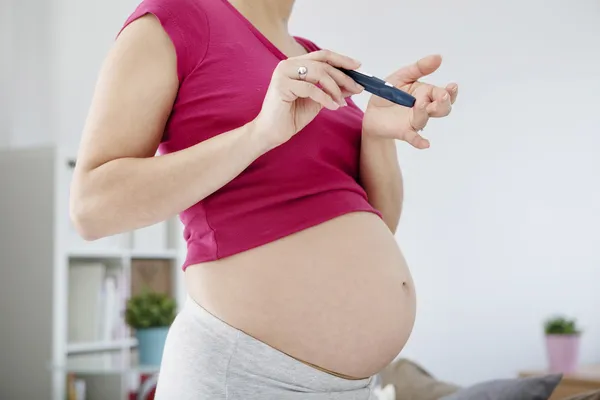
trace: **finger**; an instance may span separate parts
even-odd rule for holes
[[[347,105],[346,101],[341,89],[333,78],[329,75],[325,73],[321,73],[319,77],[317,82],[314,82],[318,85],[328,94],[331,96],[338,105],[343,106]]]
[[[426,139],[421,136],[418,132],[414,131],[409,131],[405,136],[405,141],[414,147],[418,149],[426,149],[430,147],[430,142]]]
[[[321,89],[309,82],[290,79],[288,83],[288,88],[295,98],[309,98],[326,108],[332,110],[336,110],[340,108],[339,104],[335,102],[331,96]]]
[[[428,103],[432,103],[437,100],[441,100],[446,93],[447,93],[444,89],[438,88],[436,86],[419,82],[416,82],[411,85],[412,90],[412,94],[420,101],[425,101]]]
[[[427,106],[427,111],[430,117],[441,118],[449,115],[452,109],[451,97],[449,93],[444,89],[438,88],[434,88],[434,95],[435,101]]]
[[[303,80],[319,86],[338,103],[339,106],[345,106],[346,102],[342,90],[337,83],[331,76],[327,67],[334,68],[323,62],[309,61],[305,60],[301,61],[295,61],[287,64],[284,72],[287,77],[296,80]],[[299,74],[299,70],[300,66],[306,68],[306,75],[302,77]]]
[[[365,89],[361,85],[357,83],[351,78],[347,75],[341,71],[327,64],[325,67],[326,72],[332,77],[344,93],[345,97],[350,96],[354,94],[360,94]]]
[[[451,111],[452,107],[450,95],[446,89],[432,85],[418,83],[414,93],[419,102],[428,102],[426,109],[429,117],[441,118],[447,116]]]
[[[310,60],[324,62],[335,67],[339,67],[352,70],[360,67],[361,63],[357,60],[351,58],[334,52],[329,50],[322,50],[310,53],[309,53],[298,58],[301,59],[308,59]]]
[[[328,69],[326,68],[327,64],[319,62],[312,62],[308,64],[308,73],[306,79],[307,81],[319,86],[329,95],[330,95],[339,106],[345,106],[346,102],[343,95],[342,90],[338,84],[329,73]]]
[[[435,118],[442,118],[448,116],[452,111],[452,105],[448,102],[447,104],[438,102],[433,102],[435,103],[431,103],[427,108],[427,111],[430,117]]]
[[[434,102],[428,106],[427,111],[431,118],[442,118],[448,116],[452,111],[452,106],[450,105],[446,106],[439,104],[441,103]]]
[[[450,95],[451,103],[452,104],[454,104],[457,98],[459,89],[457,84],[456,83],[452,83],[448,85],[447,85],[446,89]]]
[[[402,68],[387,78],[387,81],[395,85],[401,85],[415,82],[423,77],[431,74],[437,70],[441,66],[442,59],[440,55],[431,55],[418,60],[417,62]]]
[[[426,85],[431,88],[430,92],[430,96],[432,100],[432,101],[441,102],[450,101],[450,97],[448,91],[444,88],[432,85]]]
[[[427,124],[429,117],[427,110],[427,108],[430,103],[425,99],[420,99],[411,110],[411,114],[409,116],[409,120],[411,128],[405,135],[405,141],[407,142],[417,149],[425,149],[430,147],[429,141],[421,136],[419,132],[423,130]]]
[[[418,132],[424,129],[429,119],[429,114],[427,108],[431,103],[423,99],[421,99],[416,102],[415,106],[411,109],[411,113],[409,115],[409,123],[411,128],[416,132]]]

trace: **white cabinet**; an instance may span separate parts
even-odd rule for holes
[[[172,268],[173,295],[181,306],[185,298],[180,268],[185,255],[182,228],[177,218],[146,228],[92,242],[83,241],[74,230],[69,218],[68,198],[75,153],[62,148],[49,147],[33,149],[15,149],[0,151],[0,302],[1,306],[0,351],[3,368],[0,374],[0,397],[64,400],[68,374],[77,374],[87,382],[88,400],[125,399],[132,379],[139,373],[152,372],[135,366],[135,342],[130,331],[123,323],[122,313],[131,289],[131,269],[136,260],[165,260]]]

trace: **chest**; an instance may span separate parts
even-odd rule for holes
[[[211,43],[205,58],[199,67],[189,75],[181,85],[179,94],[169,126],[170,151],[185,148],[220,134],[237,128],[253,120],[260,113],[274,70],[282,59],[254,35],[239,33],[235,35],[238,40],[233,40],[227,35],[215,33],[211,35]],[[362,111],[350,100],[349,106],[336,111],[324,110],[310,124],[287,143],[266,154],[258,163],[270,163],[282,158],[294,163],[305,166],[323,162],[334,163],[341,168],[355,171],[360,147],[362,120]]]

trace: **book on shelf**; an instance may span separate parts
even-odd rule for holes
[[[66,390],[65,400],[115,400],[123,398],[121,377],[113,375],[74,374],[72,373],[67,375]]]
[[[126,338],[128,330],[123,317],[127,290],[126,278],[122,268],[111,268],[101,262],[72,262],[69,268],[68,313],[68,344],[89,343],[107,343]],[[113,357],[109,354],[81,354],[69,358],[70,366],[99,367],[109,367],[114,365]]]
[[[67,400],[86,400],[86,384],[85,380],[77,378],[74,374],[69,374],[67,380]]]

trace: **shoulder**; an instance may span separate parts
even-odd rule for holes
[[[152,14],[160,21],[163,26],[170,24],[169,28],[177,29],[181,35],[188,35],[191,33],[200,33],[205,32],[208,28],[208,17],[204,5],[207,2],[203,0],[143,0],[137,6],[125,22],[124,27],[144,15],[148,14]]]
[[[207,50],[209,41],[209,23],[205,5],[210,2],[206,0],[142,0],[124,22],[119,34],[135,21],[144,16],[150,14],[156,18],[173,43],[177,56],[180,81],[201,62]]]

